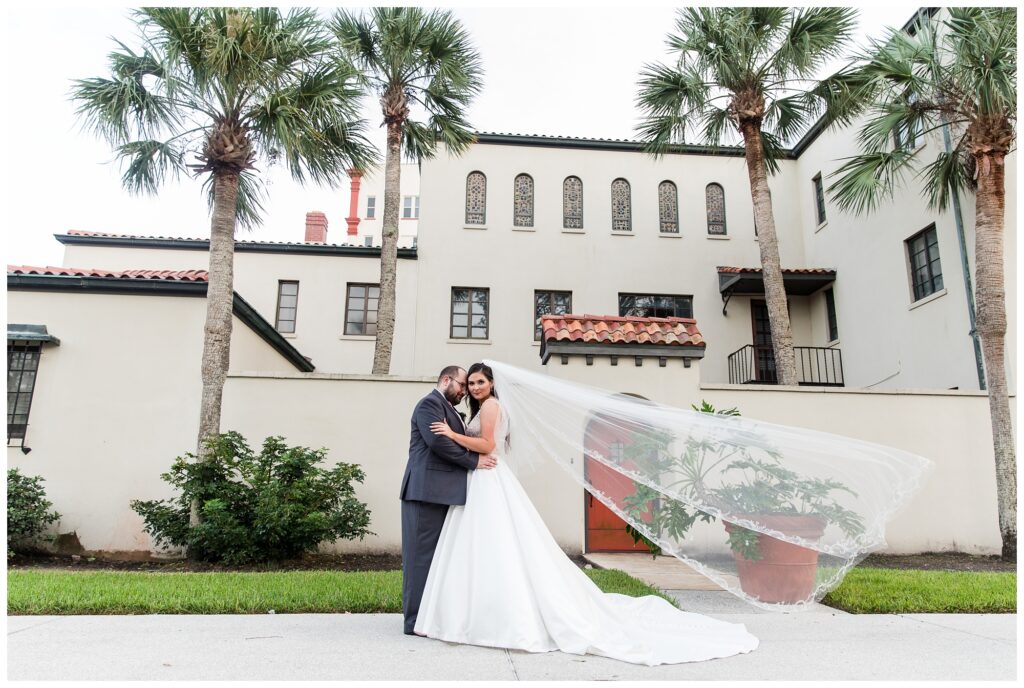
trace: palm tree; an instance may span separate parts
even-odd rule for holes
[[[873,42],[853,75],[861,84],[849,94],[867,114],[859,133],[861,153],[845,162],[834,174],[839,179],[829,187],[839,207],[859,214],[875,209],[883,198],[890,198],[908,170],[922,179],[930,207],[944,210],[953,196],[967,190],[976,193],[975,219],[977,306],[976,327],[983,351],[992,426],[1003,558],[1016,560],[1016,459],[1003,353],[1007,321],[1005,302],[1004,260],[1005,158],[1014,146],[1017,96],[1016,79],[1016,10],[1012,8],[949,8],[948,18],[934,24],[921,20],[915,35],[891,29],[883,40]],[[940,149],[896,144],[940,131],[948,144]],[[935,155],[925,164],[923,159],[930,150]]]
[[[450,11],[435,10],[430,12],[414,7],[381,7],[371,9],[368,16],[342,10],[336,13],[332,25],[333,31],[354,62],[363,70],[368,88],[379,100],[387,133],[379,305],[373,374],[389,374],[394,332],[397,252],[400,194],[400,166],[403,147],[408,158],[418,160],[434,157],[439,139],[450,153],[460,154],[476,139],[464,117],[471,100],[482,88],[480,59],[463,27]],[[426,118],[421,122],[411,118],[411,110],[415,105],[425,111]]]
[[[677,35],[670,35],[667,44],[679,57],[674,65],[644,65],[637,102],[644,116],[638,130],[648,152],[658,157],[694,135],[713,145],[720,144],[729,126],[742,137],[754,210],[776,367],[781,385],[798,385],[791,330],[767,175],[777,171],[781,146],[802,132],[834,97],[830,85],[812,80],[826,62],[840,55],[850,38],[856,15],[850,8],[718,7],[680,9],[676,24]]]
[[[311,9],[296,9],[284,15],[276,8],[147,8],[133,12],[143,47],[137,53],[121,42],[109,56],[110,76],[73,81],[72,98],[79,103],[77,113],[88,127],[111,144],[124,167],[122,183],[130,192],[155,194],[166,180],[190,169],[195,176],[205,176],[204,186],[212,212],[207,308],[201,369],[202,389],[197,450],[200,461],[209,455],[205,439],[219,433],[222,392],[229,365],[233,294],[233,253],[236,222],[251,228],[259,223],[264,191],[255,166],[257,161],[284,162],[295,180],[303,183],[307,177],[320,184],[340,182],[348,167],[370,165],[376,156],[362,132],[364,123],[357,119],[360,94],[357,69],[342,59],[324,21]],[[192,502],[191,524],[199,523],[199,504]],[[185,163],[188,155],[195,156],[195,163]]]

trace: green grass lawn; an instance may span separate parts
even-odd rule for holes
[[[8,571],[8,613],[14,615],[109,614],[208,614],[263,613],[273,610],[277,613],[401,613],[401,571],[363,572],[317,571],[214,573],[161,573],[38,569]],[[618,570],[586,570],[587,575],[604,591],[636,596],[655,594],[669,599],[650,586]]]
[[[1012,613],[1016,611],[1016,574],[1005,572],[965,572],[869,568],[855,568],[847,574],[842,583],[822,600],[824,604],[853,613]]]

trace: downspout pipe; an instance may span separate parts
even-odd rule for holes
[[[957,232],[967,303],[970,327],[969,333],[973,341],[979,389],[983,391],[987,389],[984,370],[983,356],[979,338],[976,327],[975,302],[969,266],[961,206],[958,191],[952,188],[953,214]],[[942,127],[945,149],[948,155],[952,153],[951,140],[948,123],[944,123]]]

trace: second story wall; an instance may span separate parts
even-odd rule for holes
[[[618,316],[620,294],[650,294],[692,297],[692,314],[708,344],[701,375],[718,382],[727,379],[727,354],[752,341],[749,307],[742,299],[733,299],[727,316],[723,316],[716,265],[759,267],[760,259],[744,158],[721,155],[675,154],[656,160],[639,151],[603,150],[570,145],[559,147],[478,143],[459,158],[443,154],[424,162],[422,180],[424,215],[421,221],[416,370],[422,374],[449,363],[466,363],[489,357],[531,367],[541,366],[534,336],[534,300],[536,290],[571,292],[572,312]],[[452,288],[486,289],[489,307],[485,339],[452,337]],[[776,205],[776,221],[783,266],[803,265],[798,208],[784,201]],[[678,232],[661,232],[658,185],[670,180],[677,191]],[[725,196],[725,236],[708,233],[707,185],[720,184]],[[516,177],[530,176],[533,190],[532,226],[517,226],[514,210]],[[582,182],[582,227],[565,227],[564,183],[571,176]],[[620,178],[629,182],[630,231],[613,229],[613,183]],[[486,177],[484,217],[467,217],[467,177],[477,171]],[[793,194],[786,171],[796,163],[783,160],[783,174],[769,179],[775,199]],[[791,304],[795,333],[808,332],[806,310],[796,298]]]

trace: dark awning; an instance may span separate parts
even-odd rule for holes
[[[47,329],[45,325],[20,324],[13,324],[9,323],[7,327],[7,337],[8,341],[30,341],[34,342],[60,344],[60,340],[55,336],[48,334]]]
[[[720,293],[724,295],[764,295],[764,290],[762,268],[746,268],[719,266],[718,270]],[[798,295],[808,295],[835,281],[837,270],[821,268],[782,269],[784,287],[787,294]]]

